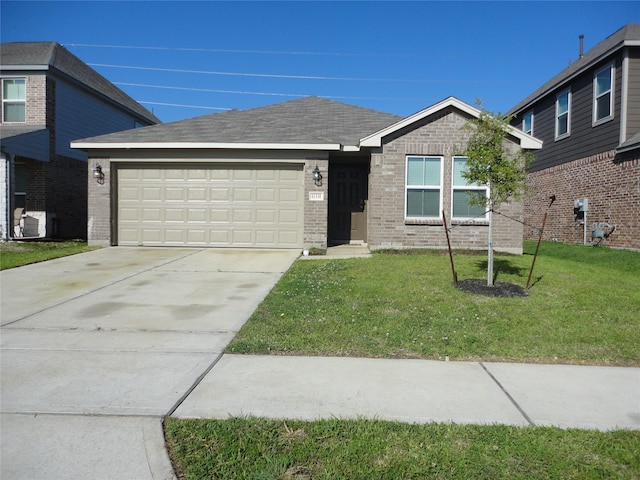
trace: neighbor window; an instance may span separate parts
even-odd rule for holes
[[[2,118],[3,122],[8,122],[25,123],[25,112],[26,96],[25,79],[2,79]]]
[[[440,218],[441,207],[442,157],[407,156],[406,184],[406,217],[417,217]]]
[[[612,63],[606,67],[596,72],[594,78],[594,95],[593,118],[593,122],[596,123],[602,122],[613,118],[613,78],[614,68]]]
[[[475,196],[486,197],[489,189],[485,186],[480,186],[468,183],[466,179],[462,176],[462,172],[465,170],[467,157],[453,157],[452,204],[452,217],[457,219],[486,218],[486,209],[481,206],[472,205],[470,202],[470,197]]]
[[[522,128],[523,132],[529,134],[529,135],[533,135],[533,121],[534,117],[533,115],[533,111],[528,111],[523,117],[522,124]]]
[[[555,138],[558,139],[569,136],[570,132],[570,112],[571,94],[570,90],[565,90],[556,97],[556,115]]]

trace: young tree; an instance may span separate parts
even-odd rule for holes
[[[484,207],[488,211],[489,223],[488,246],[488,269],[487,284],[493,287],[493,216],[494,208],[500,204],[509,201],[518,201],[523,198],[526,187],[526,170],[533,158],[531,152],[520,149],[513,151],[506,147],[505,140],[508,134],[509,123],[510,119],[499,114],[492,114],[486,111],[482,111],[479,118],[470,120],[466,126],[472,132],[466,148],[463,153],[467,158],[465,171],[461,175],[471,184],[484,185],[488,187],[489,195],[469,195],[469,202],[473,205]]]

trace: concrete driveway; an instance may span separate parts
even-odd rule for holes
[[[300,252],[289,250],[272,250],[133,248],[114,247],[0,272],[1,312],[1,423],[0,434],[2,458],[0,476],[4,479],[42,478],[145,479],[173,478],[173,471],[164,451],[161,418],[173,412],[219,359],[222,351]]]

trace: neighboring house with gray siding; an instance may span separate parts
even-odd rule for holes
[[[640,24],[628,24],[595,46],[508,112],[515,117],[511,124],[543,140],[543,148],[537,151],[528,178],[531,194],[525,202],[525,223],[539,227],[542,223],[544,212],[549,210],[544,238],[569,242],[606,245],[623,248],[640,249]],[[573,211],[577,200],[586,199],[586,222],[584,211]],[[526,228],[525,238],[538,238],[537,230]],[[548,208],[552,194],[557,200]]]
[[[80,140],[71,145],[89,153],[89,170],[99,167],[105,175],[104,182],[89,181],[88,243],[95,245],[285,248],[301,249],[347,243],[367,243],[371,249],[425,247],[446,248],[443,210],[449,222],[457,227],[452,232],[452,245],[461,248],[487,248],[488,222],[485,213],[468,204],[466,190],[479,188],[466,183],[460,174],[467,160],[459,156],[471,133],[462,128],[470,119],[477,118],[481,112],[452,96],[407,118],[316,97],[305,98],[243,111],[236,110]],[[496,217],[494,245],[497,250],[522,253],[522,224],[503,216]],[[540,149],[541,141],[512,127],[505,142],[508,148]],[[503,214],[522,221],[522,203],[514,202],[499,207]]]
[[[2,107],[0,129],[1,154],[0,163],[0,239],[36,237],[86,238],[87,210],[87,153],[69,147],[72,140],[89,136],[104,134],[159,123],[159,119],[59,44],[52,42],[17,42],[0,45],[0,77],[2,93]]]

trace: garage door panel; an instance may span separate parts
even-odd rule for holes
[[[298,248],[302,246],[304,189],[302,166],[237,166],[212,165],[205,167],[146,166],[120,168],[117,175],[118,211],[117,242],[121,245],[146,245],[223,246]]]
[[[163,199],[163,195],[162,194],[163,190],[159,187],[143,187],[142,190],[142,196],[141,201],[159,201]]]
[[[232,221],[237,224],[238,223],[252,223],[252,216],[253,210],[247,209],[234,209],[232,212]]]
[[[277,217],[275,209],[260,209],[256,210],[256,214],[255,223],[263,223],[273,225],[276,221],[276,217]]]
[[[235,202],[253,202],[253,195],[254,189],[250,188],[233,188],[233,196],[232,200]]]
[[[210,191],[210,201],[228,202],[230,198],[229,194],[230,190],[229,188],[211,188]]]
[[[188,189],[188,193],[187,197],[189,202],[203,202],[207,201],[207,189],[204,187],[193,187]]]

